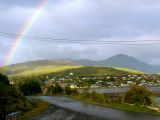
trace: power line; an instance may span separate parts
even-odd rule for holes
[[[45,39],[52,40],[59,40],[74,41],[90,41],[91,43],[91,41],[106,42],[160,42],[160,40],[131,40],[123,41],[125,40],[121,41],[123,40],[117,41],[110,41],[106,40],[108,41],[104,40],[97,40],[91,39],[93,40],[88,39],[84,40],[85,39],[73,39],[59,38],[55,38],[41,37],[26,36],[17,35],[17,34],[4,33],[0,32],[0,34],[6,36],[6,35],[12,37],[21,37],[23,40],[23,38],[27,38],[28,40],[28,38],[33,39],[43,39],[47,40]]]
[[[128,41],[121,40],[117,41],[116,39],[116,41],[104,40],[95,40],[91,39],[93,40],[85,39],[87,40],[83,39],[82,40],[78,39],[73,39],[59,38],[55,38],[41,37],[25,36],[23,36],[15,34],[0,32],[0,36],[9,38],[13,38],[16,39],[18,37],[22,38],[20,39],[25,39],[35,41],[44,42],[59,43],[67,43],[82,44],[109,44],[113,45],[111,44],[116,45],[158,45],[160,44],[160,40],[126,40]]]

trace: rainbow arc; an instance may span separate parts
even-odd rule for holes
[[[37,7],[31,16],[26,21],[21,28],[19,32],[17,37],[15,39],[13,43],[11,48],[9,49],[5,59],[3,65],[7,65],[10,64],[15,54],[23,39],[22,40],[23,36],[25,36],[34,24],[35,22],[39,17],[43,11],[46,7],[48,2],[48,0],[41,0]]]

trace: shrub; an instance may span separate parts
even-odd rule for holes
[[[68,86],[66,86],[65,89],[65,94],[70,95],[71,93],[72,92],[70,87]]]
[[[9,80],[7,76],[3,75],[0,73],[0,82],[5,84],[8,85],[9,85]]]
[[[135,104],[150,105],[151,103],[151,92],[146,89],[145,87],[141,86],[133,86],[129,89],[131,90],[128,90],[125,94],[125,98],[124,98],[127,103]]]
[[[78,96],[78,92],[76,88],[74,89],[72,89],[71,94],[75,96]]]
[[[8,77],[0,74],[0,120],[4,120],[6,115],[10,113],[18,111],[22,111],[23,112],[28,110],[32,108],[32,106],[28,100],[23,96],[22,95],[18,89],[11,85],[9,83]]]
[[[61,86],[57,83],[56,82],[55,86],[50,86],[47,91],[47,94],[62,94],[64,92]]]
[[[25,95],[32,95],[37,94],[42,92],[42,90],[39,82],[32,80],[30,81],[25,81],[25,82],[20,84],[19,87],[20,91]]]

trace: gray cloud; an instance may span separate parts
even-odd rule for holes
[[[47,37],[57,38],[80,39],[108,40],[112,41],[119,40],[126,40],[124,41],[133,40],[160,39],[160,25],[159,23],[160,19],[159,15],[160,9],[160,0],[135,0],[131,2],[130,0],[63,0],[59,0],[53,1],[49,0],[48,5],[37,19],[30,27],[26,35],[34,36]],[[75,58],[79,59],[83,58],[87,58],[95,60],[104,59],[116,54],[121,53],[127,54],[135,57],[143,61],[145,61],[151,64],[160,64],[160,57],[158,51],[160,51],[159,45],[140,46],[114,45],[99,45],[95,44],[91,45],[73,44],[63,44],[40,42],[26,40],[22,40],[22,41],[12,61],[12,63],[36,59],[48,59]],[[36,9],[37,4],[42,0],[25,1],[19,0],[6,0],[0,2],[0,17],[0,32],[6,32],[18,34],[22,28],[23,24],[30,19],[30,17]],[[9,39],[0,37],[0,50],[4,52],[0,54],[0,62],[4,57],[11,46],[12,46],[15,39]]]
[[[2,5],[5,6],[10,6],[8,7],[15,6],[35,6],[36,5],[41,1],[43,0],[34,0],[30,1],[26,0],[2,0],[4,1],[0,1],[1,5],[2,7]]]

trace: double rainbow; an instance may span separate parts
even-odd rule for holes
[[[48,2],[48,0],[41,0],[39,4],[36,9],[26,22],[25,22],[17,36],[13,43],[11,48],[9,50],[5,58],[3,65],[7,65],[10,64],[14,56],[14,55],[16,52],[21,43],[22,39],[23,41],[22,37],[26,35],[26,34],[30,29],[34,23],[38,18],[46,7]]]

